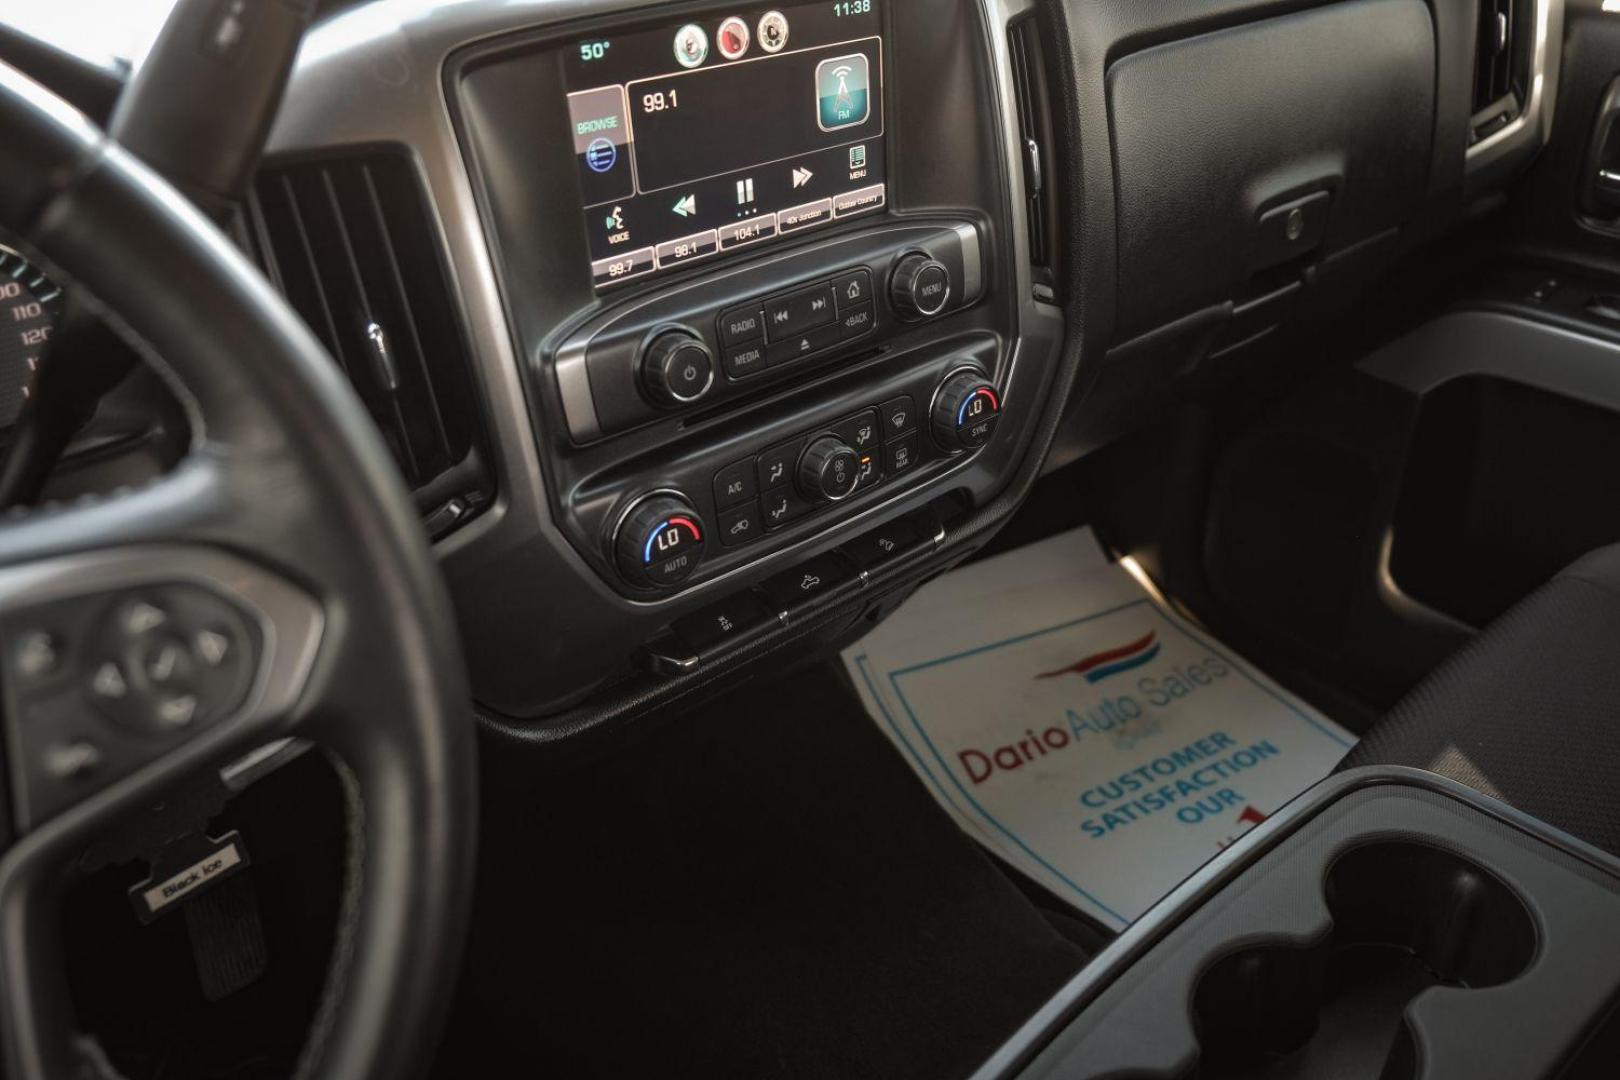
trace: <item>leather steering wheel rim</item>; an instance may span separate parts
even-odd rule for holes
[[[474,862],[476,795],[475,727],[451,607],[413,506],[379,435],[331,358],[251,263],[177,192],[48,91],[0,63],[0,227],[90,299],[172,384],[192,417],[193,445],[181,465],[149,486],[0,519],[0,621],[16,598],[44,601],[170,578],[203,583],[264,620],[253,690],[238,710],[194,731],[154,743],[149,759],[27,828],[0,858],[0,1073],[18,1080],[82,1075],[82,1050],[61,966],[56,902],[66,866],[96,833],[181,780],[283,736],[306,737],[337,759],[349,793],[349,865],[334,959],[297,1075],[328,1080],[406,1076],[425,1061],[439,1029],[461,951]]]

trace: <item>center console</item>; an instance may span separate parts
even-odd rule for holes
[[[801,638],[829,644],[987,536],[1040,468],[1036,437],[1046,413],[1056,419],[1063,333],[1049,232],[1058,164],[1039,147],[1052,136],[1024,113],[1043,62],[1011,27],[1034,24],[1030,0],[904,0],[639,4],[629,0],[469,0],[445,5],[371,4],[317,26],[302,53],[270,146],[277,163],[346,176],[332,160],[390,151],[419,174],[445,256],[444,277],[463,321],[495,496],[437,545],[458,612],[476,697],[489,716],[517,731],[577,713],[585,723],[680,694],[694,680]],[[365,105],[336,112],[323,103],[354,98]],[[952,519],[976,524],[954,539]]]
[[[1611,1076],[1620,1037],[1620,954],[1610,946],[1620,932],[1620,861],[1469,789],[1418,770],[1368,767],[1328,779],[1216,858],[1119,938],[981,1071],[980,1076],[1182,1078],[1239,1076],[1368,1078]]]

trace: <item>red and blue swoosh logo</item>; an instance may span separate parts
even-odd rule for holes
[[[1138,668],[1152,661],[1159,655],[1161,647],[1156,638],[1156,632],[1150,631],[1144,637],[1125,645],[1090,655],[1065,668],[1041,674],[1037,678],[1050,678],[1071,674],[1083,676],[1088,683],[1095,684],[1109,677]]]

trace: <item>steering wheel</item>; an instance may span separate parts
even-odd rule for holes
[[[180,194],[49,92],[0,64],[0,226],[82,292],[170,383],[189,413],[194,439],[183,462],[149,485],[0,519],[0,643],[4,650],[6,762],[17,821],[10,849],[0,809],[0,1074],[19,1080],[107,1074],[92,1044],[76,1030],[61,957],[60,894],[72,863],[97,834],[160,800],[179,782],[280,738],[300,736],[326,749],[338,764],[349,798],[349,861],[333,962],[297,1075],[341,1080],[408,1075],[429,1052],[459,959],[473,868],[476,795],[475,730],[448,597],[412,506],[379,435],[331,359],[250,262]],[[90,691],[99,657],[135,656],[161,634],[178,635],[196,666],[198,690],[183,701],[138,692],[140,678]]]

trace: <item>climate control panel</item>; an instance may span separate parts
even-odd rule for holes
[[[707,554],[732,553],[903,478],[928,460],[946,459],[981,449],[991,440],[1001,413],[1001,392],[980,367],[957,366],[935,387],[927,420],[921,418],[913,394],[896,395],[834,422],[802,431],[724,466],[685,490],[712,495],[713,512],[706,524],[697,499],[675,490],[653,492],[633,500],[622,515],[611,542],[613,560],[623,581],[640,590],[670,590],[689,580]]]

